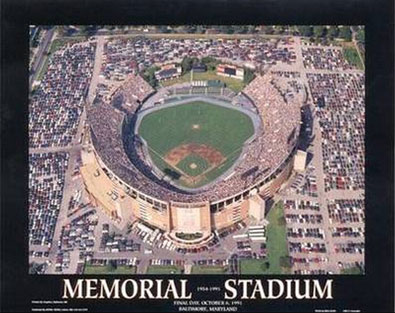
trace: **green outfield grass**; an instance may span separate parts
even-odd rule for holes
[[[252,260],[240,260],[240,270],[241,274],[290,274],[290,267],[286,266],[285,260],[289,257],[286,234],[286,227],[284,218],[283,203],[279,201],[270,211],[266,218],[269,222],[267,229],[267,245],[268,255],[266,259]]]
[[[118,266],[117,268],[113,268],[110,266],[104,266],[92,265],[86,264],[84,268],[84,274],[91,275],[111,275],[116,274],[120,275],[129,274],[135,274],[136,272],[136,267],[132,266]]]
[[[148,267],[147,270],[146,274],[181,274],[181,268],[177,266],[173,266],[169,265],[170,266],[162,265],[152,265]]]
[[[191,274],[226,274],[227,272],[227,268],[222,266],[193,266],[192,269]]]
[[[193,177],[205,172],[200,181],[191,185],[184,182],[180,179],[174,178],[177,184],[193,188],[200,187],[221,175],[238,159],[245,141],[253,135],[254,127],[250,117],[239,111],[205,102],[194,101],[182,105],[164,108],[146,115],[141,122],[138,132],[147,143],[152,161],[165,174],[167,169],[178,173],[182,172]],[[191,143],[207,145],[221,152],[225,160],[216,167],[206,172],[210,165],[205,159],[192,153],[181,160],[174,167],[167,164],[163,159],[170,150],[181,145]],[[195,163],[194,168],[190,167],[191,163]]]

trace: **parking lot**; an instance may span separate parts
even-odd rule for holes
[[[213,239],[202,247],[178,248],[163,232],[133,220],[121,230],[100,208],[92,206],[86,193],[79,173],[81,141],[85,119],[83,103],[89,88],[100,93],[99,97],[106,97],[129,72],[128,55],[140,48],[141,54],[134,67],[147,67],[164,58],[176,59],[176,55],[168,56],[173,44],[178,49],[191,48],[199,52],[208,42],[168,40],[156,41],[112,40],[108,42],[100,36],[99,51],[94,41],[62,48],[49,61],[48,71],[31,97],[29,123],[29,260],[45,264],[41,270],[47,273],[153,273],[157,272],[176,273],[240,273],[240,262],[251,261],[248,266],[263,272],[267,271],[268,244],[267,239],[267,225],[247,221],[214,233]],[[249,40],[224,58],[245,59],[248,44],[255,45],[257,60],[264,59],[266,64],[273,65],[274,75],[302,80],[308,92],[309,114],[304,118],[303,147],[308,153],[308,163],[305,171],[294,174],[277,199],[284,202],[285,236],[294,274],[322,274],[364,270],[365,215],[364,198],[364,153],[365,94],[364,73],[347,64],[338,47],[307,46],[296,40],[263,41],[259,46]],[[214,41],[207,47],[213,52],[236,46],[236,41],[221,42]],[[146,54],[154,57],[145,63]],[[290,84],[290,88],[301,88],[296,84]],[[141,89],[138,84],[132,84],[133,88]],[[105,80],[109,85],[101,85]]]

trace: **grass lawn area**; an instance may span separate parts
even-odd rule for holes
[[[253,260],[240,260],[240,270],[241,274],[290,274],[290,268],[281,266],[281,257],[285,258],[289,257],[286,235],[286,227],[284,218],[283,203],[278,201],[270,211],[266,218],[270,222],[266,229],[267,237],[267,247],[268,255],[265,259]],[[267,269],[266,263],[270,263]]]
[[[363,64],[355,47],[351,46],[347,47],[343,47],[343,51],[345,59],[352,65],[356,67],[361,70],[363,70]]]
[[[163,265],[165,266],[157,265],[152,265],[148,267],[146,274],[181,274],[181,268],[177,266],[168,265],[170,266]]]
[[[363,275],[363,274],[362,270],[358,267],[354,266],[356,267],[346,268],[348,269],[342,269],[340,274],[349,275]]]
[[[116,274],[120,275],[127,274],[135,274],[136,272],[136,267],[132,266],[131,267],[127,266],[119,266],[115,269],[110,266],[104,266],[90,265],[86,264],[84,270],[84,274],[91,275],[106,275]]]
[[[268,270],[266,268],[265,264],[268,260],[256,259],[251,259],[247,260],[240,260],[240,273],[243,274],[268,274]]]
[[[225,83],[227,87],[231,89],[236,92],[236,93],[241,91],[245,86],[245,83],[241,80],[235,79],[233,78],[220,76],[216,74],[216,71],[206,71],[208,72],[197,73],[193,72],[193,80],[219,80]],[[180,83],[189,82],[190,80],[190,72],[185,73],[185,74],[178,78],[162,82],[162,85],[166,87],[171,85]]]
[[[81,42],[85,40],[84,38],[76,39],[78,38],[69,39],[71,38],[59,38],[53,40],[49,49],[49,53],[51,54],[55,52],[61,48],[63,46],[69,43],[73,44],[74,43]]]
[[[226,274],[227,272],[227,268],[222,266],[193,266],[191,272],[191,274]]]

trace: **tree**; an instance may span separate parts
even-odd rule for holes
[[[261,27],[262,33],[270,35],[274,33],[274,29],[273,26],[263,26]]]
[[[205,33],[205,27],[200,25],[196,27],[196,33],[202,34]]]
[[[184,58],[181,63],[182,71],[183,74],[191,70],[193,65],[193,59],[189,57],[184,57]]]
[[[110,272],[111,271],[115,271],[117,268],[117,261],[115,260],[110,260],[108,264]]]
[[[171,32],[169,28],[166,26],[159,26],[158,29],[159,32],[162,33],[169,33]]]
[[[63,25],[64,26],[57,26],[56,29],[59,35],[59,37],[62,37],[68,34],[68,27]]]
[[[361,30],[358,30],[356,37],[357,41],[364,43],[365,41],[365,34],[364,29],[359,29]]]
[[[35,262],[34,262],[30,264],[29,265],[29,274],[37,274],[41,273],[44,268],[45,268],[45,263],[40,264]]]
[[[201,60],[201,61],[205,66],[206,64],[207,70],[212,71],[216,69],[216,67],[220,62],[214,58],[209,56],[207,57],[203,57]]]
[[[313,35],[313,31],[312,26],[299,26],[298,29],[301,35],[302,36],[307,37],[311,37]]]
[[[292,266],[291,258],[288,256],[281,256],[280,259],[280,266],[284,268],[291,268]]]
[[[228,34],[234,34],[235,32],[234,27],[233,26],[229,26],[226,32]]]
[[[278,221],[277,221],[279,226],[283,226],[286,225],[286,221],[284,216],[280,216],[278,219]]]
[[[339,33],[339,30],[337,26],[332,26],[331,24],[328,29],[327,34],[331,39],[335,39],[334,38],[338,37]]]
[[[80,25],[80,30],[81,34],[85,36],[86,37],[94,36],[100,27],[100,25],[82,25],[81,27]]]
[[[313,28],[313,32],[315,37],[324,37],[325,32],[325,28],[321,25],[317,26],[314,26]]]
[[[274,29],[274,34],[278,35],[282,35],[287,32],[287,27],[285,26],[275,26]]]
[[[142,77],[153,87],[156,87],[158,83],[158,82],[155,76],[155,72],[159,70],[159,67],[155,66],[151,66],[153,67],[148,68],[142,73]]]
[[[197,29],[197,27],[193,25],[191,25],[187,27],[187,33],[196,33]]]
[[[218,29],[221,33],[232,34],[234,33],[234,28],[230,25],[222,25],[218,27]]]
[[[243,80],[245,84],[249,84],[254,78],[255,77],[254,73],[251,69],[247,68],[244,68],[244,76]]]
[[[248,33],[251,34],[258,32],[256,30],[256,26],[255,25],[251,25],[247,27],[248,29]]]
[[[346,41],[351,41],[352,37],[352,35],[351,30],[349,26],[344,26],[342,27],[341,28],[339,34],[340,38],[344,39]]]

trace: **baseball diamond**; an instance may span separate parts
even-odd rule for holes
[[[164,173],[171,178],[175,184],[190,188],[200,187],[214,180],[230,168],[240,155],[244,144],[254,133],[254,126],[249,116],[237,110],[201,101],[192,101],[181,105],[167,107],[144,116],[137,131],[147,144],[149,156],[155,165]],[[169,175],[169,170],[175,171],[179,175]]]

